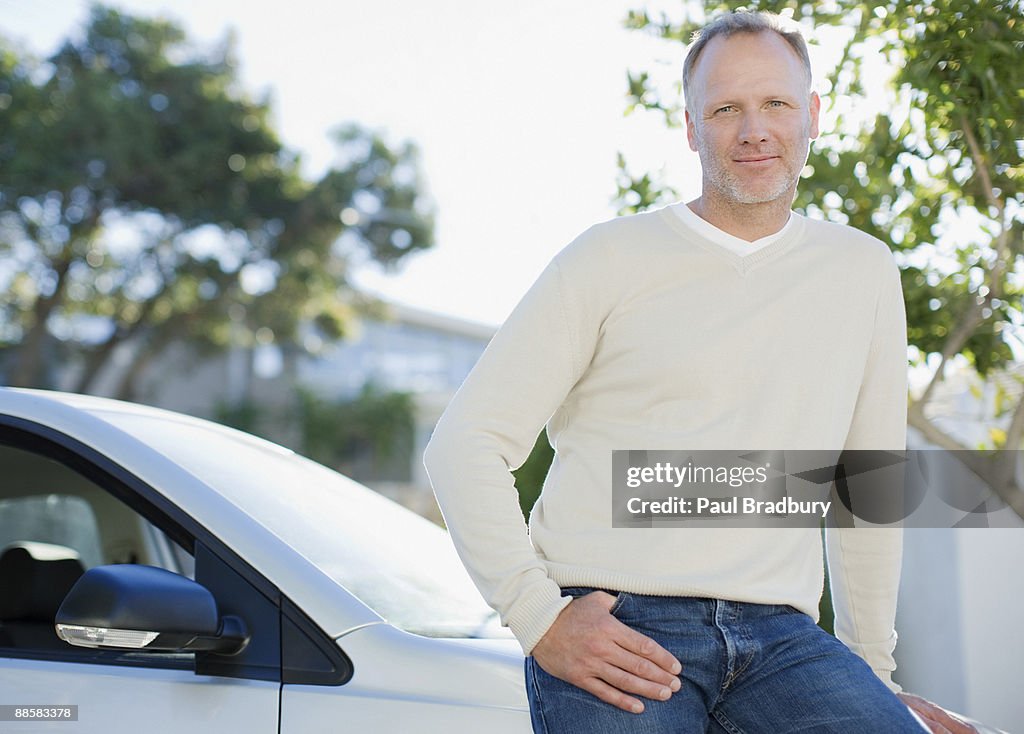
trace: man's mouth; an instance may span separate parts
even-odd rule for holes
[[[733,158],[734,162],[741,163],[756,163],[774,160],[779,156],[767,155],[762,156],[754,156],[739,158]]]

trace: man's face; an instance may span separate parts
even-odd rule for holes
[[[701,194],[731,204],[760,204],[785,198],[787,206],[791,203],[799,175],[807,159],[810,139],[818,136],[818,115],[820,103],[817,94],[808,92],[808,74],[794,49],[774,31],[714,37],[707,45],[696,62],[689,87],[690,99],[686,115],[687,135],[691,149],[699,153],[703,171],[704,190]]]

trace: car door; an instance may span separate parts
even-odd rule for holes
[[[159,734],[164,732],[269,734],[278,730],[281,677],[281,610],[277,591],[213,539],[197,537],[193,520],[176,516],[163,499],[84,447],[40,426],[0,416],[0,719],[3,732],[51,730],[39,722],[39,718],[76,719],[78,723],[67,731]],[[244,651],[231,658],[215,654],[101,650],[71,646],[56,636],[52,616],[64,593],[87,568],[112,562],[159,566],[195,579],[212,591],[220,613],[243,617],[252,636]]]

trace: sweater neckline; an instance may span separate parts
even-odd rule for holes
[[[704,234],[689,226],[668,205],[658,210],[659,214],[674,230],[712,254],[729,262],[742,277],[752,270],[785,254],[800,240],[804,230],[805,219],[796,212],[791,212],[791,222],[781,237],[751,253],[742,255],[732,251],[708,239]]]
[[[779,230],[753,241],[747,241],[723,230],[703,219],[697,214],[685,203],[681,201],[667,207],[672,211],[691,229],[695,230],[711,241],[727,250],[731,250],[744,257],[748,256],[767,246],[779,238],[785,235],[793,224],[794,220],[791,210],[786,222]]]

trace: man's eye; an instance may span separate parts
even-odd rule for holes
[[[715,113],[728,112],[734,109],[733,106],[729,105],[731,106],[725,106],[717,109]]]
[[[779,100],[773,100],[768,103],[768,106],[772,107],[777,108],[785,106],[785,103]]]

